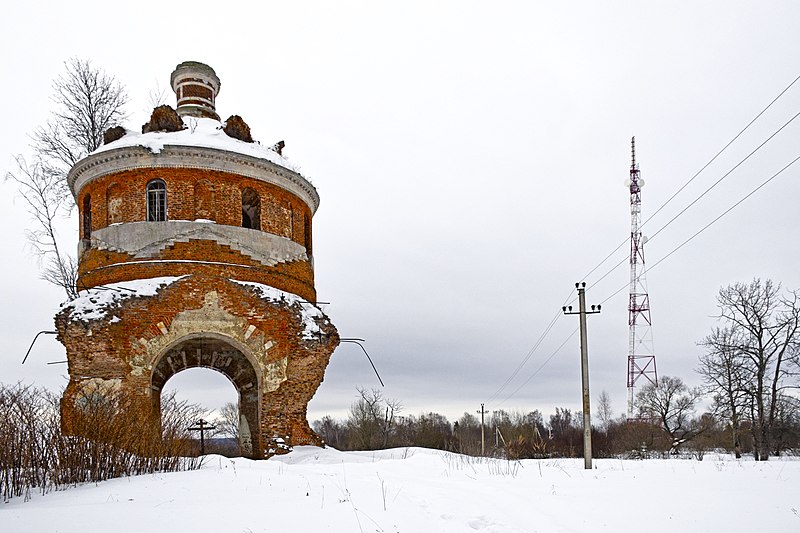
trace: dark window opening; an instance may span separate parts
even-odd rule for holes
[[[90,195],[87,194],[84,198],[83,203],[83,232],[82,239],[90,239],[91,237],[92,226],[91,209],[91,202]]]
[[[304,218],[304,239],[307,256],[311,258],[313,254],[312,249],[311,223],[310,217],[306,216]]]
[[[261,229],[260,197],[254,189],[250,188],[245,188],[242,192],[242,227],[259,230]]]
[[[163,180],[155,180],[148,183],[146,191],[147,209],[147,221],[166,221],[167,217],[166,186]]]

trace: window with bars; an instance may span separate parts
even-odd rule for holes
[[[146,192],[147,210],[147,221],[167,221],[167,215],[166,186],[163,180],[158,179],[152,181],[147,184]]]

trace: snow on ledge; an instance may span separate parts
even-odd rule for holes
[[[306,340],[318,339],[322,332],[317,321],[327,319],[326,315],[314,305],[298,296],[264,284],[253,282],[237,280],[232,279],[231,282],[244,286],[256,289],[261,298],[274,301],[284,301],[290,306],[298,309],[300,313],[303,324],[303,338]]]
[[[91,154],[96,154],[113,149],[126,147],[141,146],[157,154],[167,145],[176,146],[188,146],[213,148],[246,155],[265,160],[297,173],[301,175],[300,169],[270,147],[266,147],[257,142],[249,143],[230,137],[223,131],[224,123],[210,118],[184,117],[185,129],[175,132],[157,132],[140,133],[136,131],[127,129],[123,137],[100,147]]]
[[[103,319],[115,308],[119,306],[123,301],[134,297],[153,296],[162,288],[168,286],[186,276],[159,277],[109,284],[79,291],[77,299],[61,304],[62,309],[72,309],[69,319],[84,321]]]
[[[103,319],[127,299],[138,297],[154,296],[161,289],[170,285],[187,276],[168,276],[114,283],[80,291],[76,299],[62,304],[62,309],[71,309],[70,320],[77,321],[86,321]],[[255,289],[261,298],[275,302],[283,302],[299,311],[303,326],[303,339],[308,340],[318,339],[322,331],[317,321],[327,321],[326,315],[311,303],[294,294],[260,283],[230,279],[232,283]],[[118,322],[118,318],[114,317],[111,322]]]

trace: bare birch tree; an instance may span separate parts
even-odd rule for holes
[[[42,278],[64,289],[68,299],[76,297],[77,260],[59,247],[54,224],[58,216],[68,214],[75,204],[66,180],[67,174],[75,163],[102,145],[104,131],[124,120],[124,107],[127,102],[127,96],[121,84],[101,69],[93,66],[90,61],[73,58],[65,63],[65,72],[54,81],[52,99],[55,104],[51,119],[33,134],[33,156],[29,165],[23,156],[16,156],[17,169],[7,174],[6,179],[16,182],[33,218],[35,227],[28,232],[29,243],[42,262]]]

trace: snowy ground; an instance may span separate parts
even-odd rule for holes
[[[350,453],[301,446],[287,456],[259,461],[208,456],[199,471],[141,476],[88,485],[0,505],[0,532],[139,532],[143,531],[198,532],[451,532],[474,531],[499,532],[676,532],[739,532],[800,531],[800,460],[777,459],[762,463],[725,456],[708,456],[703,460],[595,460],[594,470],[585,471],[582,460],[529,460],[518,462],[483,460],[419,448]]]

